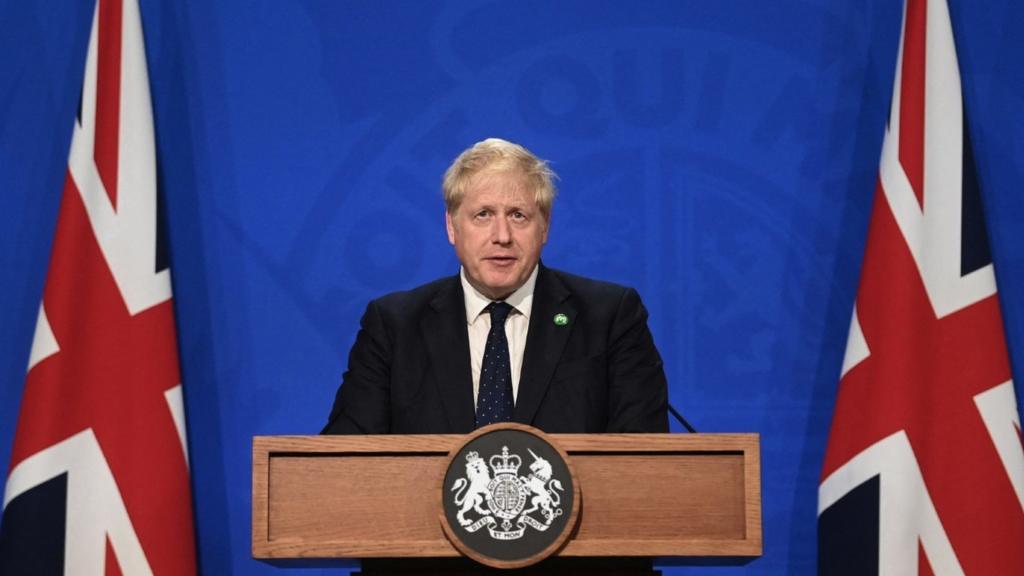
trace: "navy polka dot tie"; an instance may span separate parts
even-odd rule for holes
[[[510,358],[507,338],[504,327],[506,319],[512,310],[512,306],[504,302],[493,302],[484,310],[489,311],[491,318],[491,325],[487,340],[481,368],[475,423],[477,428],[494,423],[511,421],[513,409],[513,394],[511,381]]]

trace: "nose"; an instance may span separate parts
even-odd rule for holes
[[[499,217],[494,219],[495,224],[492,233],[492,242],[496,244],[507,245],[511,243],[511,233],[510,226],[506,218]]]

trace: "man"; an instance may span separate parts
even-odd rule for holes
[[[367,307],[324,433],[465,433],[489,423],[508,420],[529,424],[551,433],[667,432],[667,389],[662,363],[647,325],[647,314],[635,290],[547,269],[539,260],[548,232],[554,195],[553,174],[547,164],[519,145],[493,138],[477,143],[459,156],[443,177],[447,234],[461,264],[461,274],[372,301]]]

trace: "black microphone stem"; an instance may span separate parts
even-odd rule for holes
[[[669,403],[668,406],[670,413],[674,416],[676,420],[680,423],[691,433],[695,433],[697,432],[681,414]]]

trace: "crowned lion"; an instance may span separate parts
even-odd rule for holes
[[[473,522],[464,516],[471,509],[482,515],[489,515],[489,512],[481,507],[488,492],[488,485],[491,480],[489,470],[485,462],[474,450],[466,455],[466,478],[458,478],[452,487],[451,492],[456,492],[454,501],[457,506],[462,506],[457,515],[457,519],[462,526],[469,526]]]

